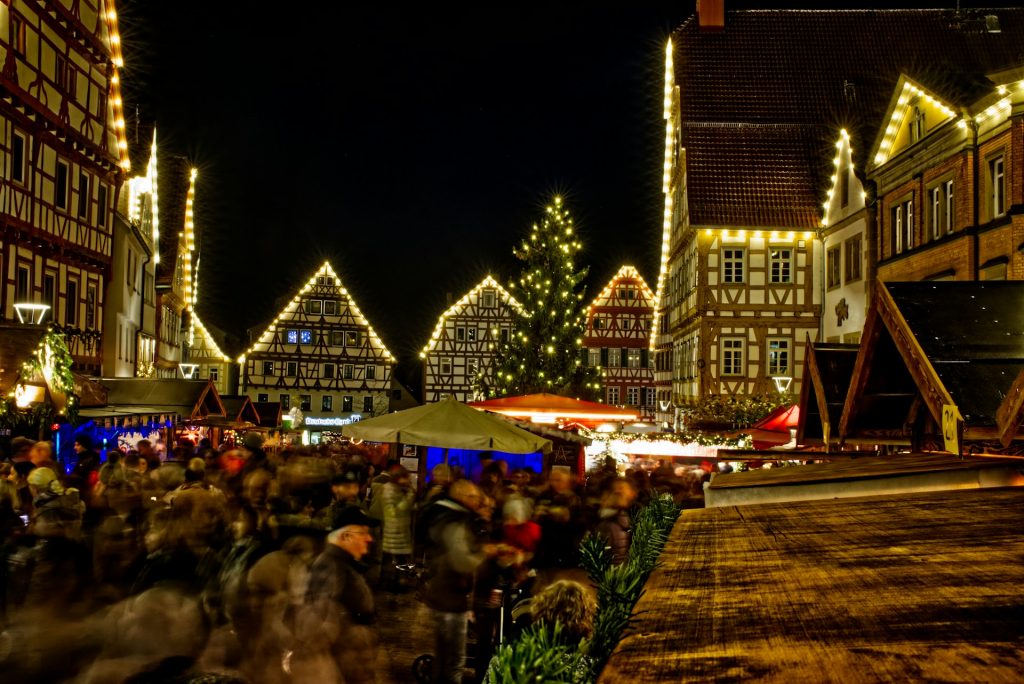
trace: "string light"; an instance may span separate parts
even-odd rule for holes
[[[874,158],[875,165],[879,165],[885,162],[890,158],[895,141],[899,133],[903,128],[908,116],[910,100],[915,97],[923,100],[940,112],[948,119],[955,117],[956,113],[948,104],[936,98],[908,79],[902,77],[903,84],[894,110]]]
[[[132,177],[128,181],[129,203],[128,201],[129,219],[138,222],[143,221],[142,210],[142,202],[147,194],[150,198],[150,209],[151,233],[153,244],[153,264],[159,264],[160,260],[159,237],[160,239],[159,226],[156,129],[154,127],[153,138],[150,148],[150,157],[147,164],[145,175]]]
[[[832,184],[827,193],[827,200],[824,205],[824,210],[821,225],[827,228],[829,219],[829,211],[835,194],[840,185],[840,175],[850,173],[850,160],[852,160],[852,147],[850,143],[850,136],[846,129],[840,130],[840,136],[835,145],[837,150],[833,163],[836,168],[836,172],[831,178]],[[846,167],[843,164],[844,157],[847,163]]]
[[[665,153],[665,172],[663,178],[663,193],[665,197],[665,206],[663,216],[663,234],[658,278],[656,288],[656,300],[660,306],[663,298],[669,259],[673,211],[673,200],[670,185],[673,170],[672,163],[674,156],[674,122],[675,100],[677,95],[674,79],[673,54],[673,45],[671,39],[666,42],[665,65],[665,82],[663,108],[663,117],[666,122]],[[650,344],[650,351],[654,353],[659,332],[659,316],[655,315],[651,329]]]
[[[112,107],[114,119],[114,125],[119,153],[119,165],[124,173],[130,172],[131,164],[129,155],[123,106],[120,89],[119,69],[124,67],[118,24],[118,17],[114,4],[114,0],[106,0],[107,10],[103,16],[105,21],[110,48],[110,56],[113,68],[110,80],[110,102]],[[105,119],[106,111],[99,114]]]
[[[425,358],[436,346],[441,337],[447,319],[462,313],[465,307],[473,302],[483,289],[495,289],[496,302],[503,302],[517,313],[522,313],[523,308],[521,304],[491,276],[487,275],[483,280],[452,305],[440,316],[428,342],[423,348],[419,355],[421,359]],[[500,332],[495,328],[492,333],[497,336]]]

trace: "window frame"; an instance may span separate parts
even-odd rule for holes
[[[28,147],[28,135],[16,129],[13,128],[11,142],[11,181],[20,186],[24,186],[27,184],[26,173],[26,162],[27,158],[26,151]],[[20,146],[20,152],[16,149]]]
[[[842,245],[836,244],[826,249],[826,290],[831,290],[838,289],[842,284]]]
[[[296,361],[287,361],[285,364],[285,377],[297,377],[298,365]]]
[[[56,169],[54,179],[54,206],[64,212],[68,211],[69,197],[68,198],[69,190],[70,163],[59,158],[56,163]]]
[[[322,377],[326,379],[334,379],[336,374],[336,364],[332,363],[325,363],[323,367]]]
[[[279,401],[282,411],[286,411],[290,410],[291,406],[291,394],[283,393],[279,395]]]
[[[775,285],[793,283],[793,261],[794,251],[792,247],[773,247],[769,246],[769,283]],[[788,255],[784,258],[775,255],[782,254],[784,251]]]
[[[306,313],[309,315],[323,315],[323,300],[319,299],[309,299],[307,302],[307,309]]]
[[[722,247],[721,254],[721,260],[722,284],[743,284],[746,282],[745,275],[745,267],[746,249],[742,247]]]
[[[89,175],[85,170],[80,167],[79,172],[78,200],[77,211],[77,217],[84,219],[88,222],[89,218],[89,205],[91,198],[91,180]]]
[[[366,366],[364,373],[364,380],[376,380],[377,371],[376,373],[377,366],[373,364],[370,364]]]
[[[792,376],[792,356],[793,346],[792,341],[789,337],[775,336],[771,336],[766,339],[765,346],[766,373],[769,377],[780,376]],[[780,367],[778,360],[779,356],[783,357],[785,361],[784,367]],[[780,344],[785,345],[773,348],[773,344]]]
[[[99,304],[98,295],[98,288],[95,282],[88,282],[86,286],[86,299],[85,328],[88,330],[95,329],[98,319],[97,313]]]
[[[349,413],[353,412],[353,396],[349,395],[344,395],[342,398],[342,413]]]
[[[309,394],[299,394],[299,407],[300,411],[307,412],[311,411],[312,401],[312,396]]]
[[[1006,200],[1006,184],[1005,153],[1001,151],[990,156],[987,161],[989,186],[988,191],[988,204],[990,221],[1005,216],[1007,211]]]
[[[862,235],[858,233],[844,240],[843,245],[843,269],[844,283],[857,282],[863,279],[863,242]],[[856,274],[850,266],[856,264]]]
[[[451,376],[453,373],[453,367],[454,365],[450,357],[444,357],[439,360],[438,368],[439,366],[439,375],[444,376]]]
[[[333,412],[333,395],[322,395],[321,400],[321,412]]]
[[[342,365],[342,380],[350,380],[355,379],[355,368],[354,364],[349,363]]]
[[[261,375],[266,376],[275,376],[275,365],[274,361],[270,361],[264,360],[262,363],[262,371]]]
[[[489,309],[497,307],[497,291],[493,288],[486,288],[481,291],[480,303],[481,301],[481,308]]]
[[[333,299],[324,299],[323,302],[323,311],[322,315],[327,316],[338,316],[338,301]]]
[[[620,394],[619,387],[616,385],[609,385],[606,389],[606,397],[608,405],[619,406]]]
[[[743,337],[729,336],[720,338],[720,369],[719,376],[724,377],[742,377],[745,373],[746,358],[745,349],[747,340]]]
[[[77,327],[78,322],[80,291],[81,283],[79,277],[68,277],[66,284],[65,301],[65,325],[73,327]]]

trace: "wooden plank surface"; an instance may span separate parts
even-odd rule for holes
[[[838,456],[831,462],[729,473],[715,475],[708,487],[713,489],[783,485],[850,479],[885,477],[916,473],[996,467],[1016,466],[1024,468],[1024,459],[1009,457],[966,457],[962,459],[951,454],[929,453],[851,458],[844,454]]]
[[[600,682],[795,681],[805,682],[916,681],[1021,682],[1024,675],[1024,488],[961,491],[684,511],[662,555],[664,565],[653,573],[636,608],[636,623],[620,643],[600,678]]]

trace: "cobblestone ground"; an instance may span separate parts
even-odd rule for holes
[[[377,623],[381,645],[381,659],[387,661],[381,663],[380,683],[391,682],[398,684],[414,682],[412,667],[414,661],[418,656],[431,653],[433,639],[429,609],[415,597],[415,592],[410,590],[404,593],[375,592]]]

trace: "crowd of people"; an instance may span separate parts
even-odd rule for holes
[[[265,451],[258,435],[249,434],[241,444],[214,449],[207,440],[182,440],[167,452],[143,439],[132,449],[97,452],[87,435],[75,438],[76,460],[66,469],[55,462],[51,444],[16,438],[0,468],[0,578],[0,669],[17,681],[150,682],[225,681],[262,682],[375,682],[387,664],[379,645],[374,596],[384,592],[417,592],[430,611],[435,640],[428,677],[439,682],[481,681],[494,651],[502,608],[513,591],[532,591],[535,619],[563,622],[563,633],[578,641],[588,635],[593,600],[578,567],[579,543],[589,531],[603,537],[616,563],[626,559],[630,541],[630,509],[659,491],[682,499],[700,496],[701,475],[664,468],[618,473],[611,462],[579,478],[567,468],[554,466],[546,478],[483,454],[472,479],[453,467],[438,463],[421,486],[396,460],[375,467],[364,451],[336,446]]]

